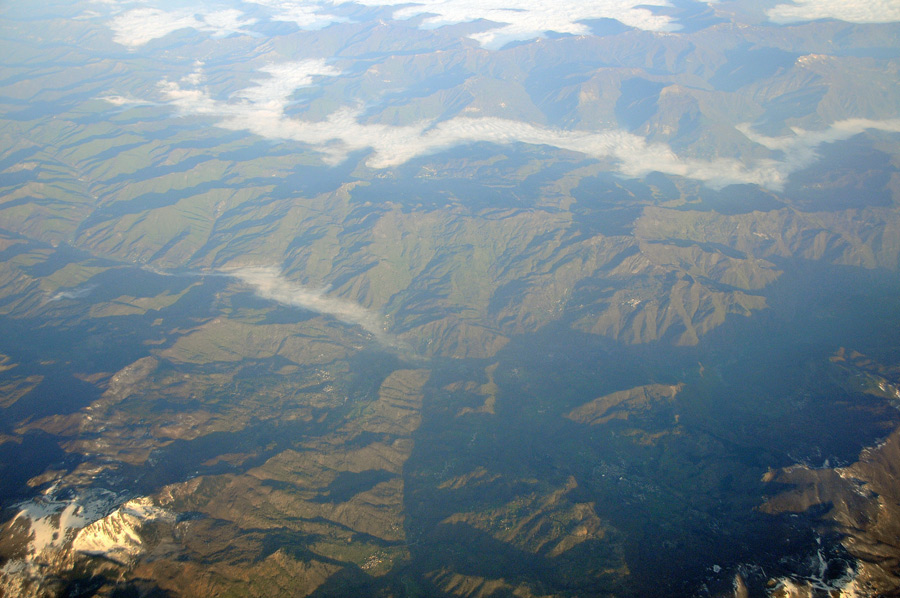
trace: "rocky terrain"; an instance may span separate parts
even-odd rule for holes
[[[900,199],[900,16],[888,6],[873,19],[832,4],[679,0],[668,3],[560,2],[556,8],[515,1],[461,16],[454,2],[228,2],[183,8],[118,0],[0,7],[0,384],[0,596],[755,596],[899,596],[897,486]]]

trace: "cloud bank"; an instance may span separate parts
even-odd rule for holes
[[[359,326],[370,333],[380,342],[387,345],[395,345],[385,331],[382,318],[376,313],[348,300],[328,296],[324,290],[307,288],[287,280],[276,267],[246,267],[221,271],[222,273],[237,279],[253,288],[258,296],[286,306],[297,307],[333,317],[345,323]]]
[[[268,8],[272,14],[272,19],[276,21],[291,22],[297,25],[301,30],[316,30],[324,28],[334,23],[347,22],[346,18],[332,14],[327,10],[325,2],[318,3],[306,1],[286,0],[249,0],[247,2]]]
[[[121,14],[112,19],[110,26],[114,33],[113,41],[122,45],[134,48],[145,44],[154,39],[158,39],[176,31],[189,28],[210,33],[215,37],[222,37],[235,33],[251,33],[245,28],[255,23],[256,19],[245,19],[241,11],[234,9],[195,12],[188,10],[166,11],[155,8],[137,8]]]
[[[107,95],[105,96],[100,96],[99,99],[118,107],[127,108],[146,106],[159,106],[159,103],[121,95]]]
[[[787,23],[830,18],[855,23],[884,23],[900,21],[900,4],[895,0],[795,0],[790,4],[780,4],[768,10],[766,15],[775,23]]]
[[[625,177],[640,177],[654,171],[702,181],[714,188],[743,183],[779,190],[792,172],[811,164],[817,159],[816,148],[822,144],[847,139],[867,129],[900,131],[900,120],[877,121],[861,119],[840,121],[823,131],[814,132],[795,129],[792,136],[773,138],[756,135],[747,125],[739,128],[749,139],[781,154],[779,159],[760,160],[748,165],[734,158],[700,159],[679,157],[666,144],[649,142],[644,138],[622,130],[588,131],[555,129],[508,119],[457,117],[442,121],[427,121],[400,126],[361,122],[360,110],[346,107],[333,111],[324,121],[308,121],[287,117],[284,112],[294,88],[312,85],[318,78],[339,76],[340,72],[320,59],[270,66],[262,70],[270,77],[254,81],[255,85],[237,93],[229,100],[217,100],[200,88],[183,88],[179,83],[167,82],[161,88],[168,101],[184,115],[200,115],[216,118],[218,127],[249,132],[267,138],[300,142],[321,153],[326,163],[337,164],[354,151],[371,150],[367,165],[373,168],[386,168],[400,165],[414,158],[431,154],[461,145],[483,142],[505,145],[517,143],[548,146],[615,162],[617,171]]]
[[[900,119],[874,120],[857,118],[837,121],[828,128],[820,131],[809,131],[796,127],[792,128],[793,136],[769,137],[757,134],[747,124],[736,127],[749,139],[769,149],[783,153],[782,159],[776,163],[782,179],[785,180],[791,173],[809,166],[816,162],[819,158],[817,150],[821,145],[849,139],[868,130],[877,130],[895,133],[900,132]]]
[[[583,21],[605,18],[615,19],[631,27],[652,31],[672,31],[680,28],[670,17],[653,13],[648,7],[671,6],[667,0],[554,0],[419,0],[412,2],[405,0],[354,0],[358,4],[381,7],[400,6],[393,14],[395,19],[406,19],[422,16],[422,28],[436,28],[441,26],[482,20],[496,23],[497,26],[470,36],[486,48],[496,49],[512,41],[522,41],[537,38],[548,32],[582,35],[590,34],[590,29]]]
[[[650,8],[671,6],[666,0],[502,0],[380,0],[248,0],[248,2],[269,9],[272,20],[290,22],[305,30],[320,29],[349,19],[336,13],[335,7],[358,5],[373,7],[397,7],[392,17],[402,20],[421,17],[420,27],[428,29],[454,24],[478,21],[495,24],[484,31],[469,36],[486,48],[497,49],[510,42],[534,39],[551,32],[585,36],[591,32],[585,21],[607,18],[617,20],[631,27],[651,31],[674,31],[680,27],[670,16],[655,14]],[[237,9],[211,11],[202,7],[171,11],[148,7],[130,10],[114,18],[110,24],[115,34],[113,41],[131,47],[137,47],[181,29],[189,28],[219,36],[235,33],[250,33],[247,28],[257,22]]]
[[[586,22],[605,18],[617,20],[630,27],[650,31],[677,31],[681,26],[669,16],[652,12],[652,8],[672,6],[668,0],[422,0],[401,0],[246,0],[269,10],[272,20],[293,23],[302,30],[317,30],[349,19],[336,13],[335,8],[353,5],[388,8],[395,7],[392,17],[401,20],[420,18],[420,27],[426,29],[477,21],[485,22],[487,29],[469,36],[486,48],[498,49],[510,42],[539,38],[549,32],[574,35],[587,35],[591,32]],[[134,48],[178,30],[189,28],[221,37],[235,33],[252,34],[248,28],[258,21],[237,9],[211,10],[202,6],[192,10],[186,9],[170,11],[149,7],[135,8],[117,16],[110,23],[116,43]],[[792,3],[780,4],[768,10],[767,15],[773,22],[786,23],[831,18],[856,23],[883,23],[900,21],[900,5],[894,0],[798,0]]]

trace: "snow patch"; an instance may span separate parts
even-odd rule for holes
[[[43,495],[18,506],[19,512],[4,528],[4,532],[11,532],[20,539],[23,554],[21,558],[11,559],[0,567],[0,595],[13,596],[43,596],[47,571],[71,569],[78,555],[101,556],[128,566],[145,548],[140,532],[146,523],[174,524],[176,519],[173,513],[157,506],[147,497],[135,498],[123,503],[124,496],[102,489],[58,492],[53,487]]]
[[[49,549],[61,548],[72,535],[72,530],[77,530],[102,517],[114,503],[117,495],[105,490],[93,490],[66,500],[53,499],[45,495],[19,505],[19,511],[13,521],[24,520],[30,525],[30,539],[28,551],[32,558]]]
[[[110,514],[84,527],[76,535],[71,548],[77,552],[104,557],[122,563],[130,562],[143,551],[143,541],[139,533],[140,527],[149,522],[174,523],[176,515],[153,504],[150,498],[142,497],[128,501]]]
[[[844,567],[842,576],[835,578],[828,575],[830,566],[834,564],[827,556],[823,545],[822,538],[817,538],[819,548],[814,558],[817,571],[811,575],[795,579],[785,577],[777,580],[775,587],[769,592],[769,596],[777,596],[785,598],[806,598],[812,596],[825,595],[831,598],[861,598],[868,595],[861,587],[857,578],[858,568],[858,563],[840,559]]]

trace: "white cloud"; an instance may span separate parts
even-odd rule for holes
[[[791,173],[811,165],[820,158],[816,150],[823,144],[846,140],[867,130],[877,130],[895,133],[900,133],[900,119],[874,120],[857,118],[835,122],[827,129],[819,131],[809,131],[796,127],[792,129],[793,135],[778,137],[768,137],[754,133],[748,125],[741,125],[737,128],[752,141],[769,149],[781,152],[783,157],[776,165],[781,180],[785,180]]]
[[[582,21],[605,18],[615,19],[631,27],[654,31],[670,31],[680,28],[669,16],[655,14],[648,7],[671,6],[667,0],[419,0],[411,2],[407,0],[320,0],[313,2],[306,0],[250,0],[254,3],[272,9],[276,20],[295,22],[302,29],[317,29],[346,19],[333,14],[333,7],[354,4],[375,7],[397,7],[393,14],[394,19],[422,18],[422,28],[431,28],[480,20],[493,22],[497,25],[471,36],[485,47],[495,49],[509,42],[533,39],[550,32],[579,35],[590,34],[590,29]]]
[[[345,323],[359,326],[370,333],[383,344],[395,346],[395,341],[385,333],[383,319],[375,312],[366,309],[352,301],[328,296],[324,290],[307,288],[286,279],[276,267],[245,267],[221,271],[222,273],[237,279],[253,288],[257,295],[280,304],[304,309],[331,316]]]
[[[310,146],[324,155],[326,163],[337,164],[354,151],[370,149],[373,153],[366,164],[373,168],[387,168],[400,165],[410,160],[461,145],[483,142],[505,145],[517,143],[549,146],[598,158],[616,160],[618,172],[624,176],[637,178],[655,171],[702,181],[714,189],[745,182],[780,191],[790,174],[814,163],[819,157],[817,150],[823,144],[846,140],[867,130],[900,133],[900,119],[881,120],[851,119],[836,122],[823,131],[809,131],[794,127],[792,136],[768,137],[755,133],[747,124],[736,127],[751,141],[781,154],[780,159],[759,160],[749,165],[731,157],[706,160],[680,157],[665,144],[649,142],[644,138],[622,130],[586,131],[553,129],[507,119],[458,117],[437,123],[425,122],[403,126],[360,123],[358,110],[343,108],[331,113],[325,121],[312,122],[288,118],[284,114],[284,108],[295,86],[309,85],[315,76],[339,74],[321,60],[265,68],[273,77],[234,95],[241,100],[237,103],[217,101],[201,90],[182,89],[176,84],[168,83],[164,90],[171,103],[184,114],[202,115],[222,119],[216,124],[223,128],[248,131],[266,138],[296,141]],[[147,103],[111,96],[104,99],[117,105]]]
[[[217,38],[235,33],[249,34],[245,28],[255,23],[256,19],[244,19],[241,11],[233,9],[199,12],[185,10],[169,11],[153,8],[137,8],[118,15],[111,21],[110,26],[114,33],[114,42],[131,47],[137,47],[179,30],[189,28],[210,33]]]
[[[204,23],[202,30],[212,32],[214,37],[222,37],[236,33],[245,34],[253,34],[245,28],[256,23],[256,19],[250,18],[243,18],[243,13],[235,9],[226,9],[201,14],[201,17]]]
[[[303,140],[307,143],[317,145],[328,142],[331,138],[330,134],[322,129],[326,123],[306,123],[306,133],[297,132],[298,127],[304,127],[303,122],[286,118],[284,112],[291,94],[299,88],[311,85],[317,78],[340,75],[340,70],[330,66],[323,59],[309,59],[295,62],[270,65],[261,69],[269,77],[253,81],[255,85],[235,93],[232,101],[214,100],[205,90],[195,87],[183,87],[177,82],[163,82],[162,91],[171,104],[184,114],[203,115],[222,119],[218,126],[235,130],[248,130],[266,138]],[[182,81],[202,81],[202,73],[197,71]]]
[[[201,61],[195,61],[195,70],[191,73],[181,78],[181,82],[188,85],[197,86],[201,85],[205,80],[202,68],[205,64]]]
[[[96,285],[88,285],[83,287],[71,290],[57,292],[46,301],[49,302],[54,302],[69,298],[71,300],[83,298],[96,288]]]
[[[102,14],[96,11],[88,10],[77,16],[73,17],[74,20],[89,20],[98,18],[103,16]]]
[[[883,23],[900,21],[900,3],[895,0],[795,0],[790,4],[780,4],[768,10],[767,14],[770,20],[779,23],[786,23],[830,18],[855,23]]]
[[[105,101],[115,106],[122,107],[143,106],[158,105],[160,104],[148,101],[119,95],[100,96],[98,99]]]
[[[483,20],[487,29],[470,36],[486,48],[497,49],[510,42],[538,38],[549,32],[586,36],[591,30],[584,22],[603,18],[614,19],[634,28],[651,31],[675,31],[681,26],[668,15],[654,14],[652,7],[671,7],[669,0],[422,0],[410,2],[406,0],[247,0],[247,2],[268,8],[273,20],[295,23],[300,29],[311,30],[320,29],[332,24],[347,21],[347,17],[336,14],[336,8],[357,5],[376,7],[396,7],[392,14],[395,19],[421,18],[421,27],[425,29]],[[111,21],[117,43],[136,47],[183,28],[191,28],[221,36],[233,33],[248,33],[246,28],[254,23],[254,19],[245,19],[241,11],[234,9],[213,11],[203,8],[167,11],[156,8],[143,7],[127,11]]]
[[[671,6],[667,0],[649,0],[645,1],[625,0],[421,0],[411,3],[406,0],[355,0],[360,4],[371,6],[384,6],[403,5],[394,14],[395,18],[404,19],[424,15],[422,27],[437,27],[445,25],[482,20],[497,22],[499,26],[470,36],[487,48],[498,48],[511,41],[527,40],[542,36],[547,31],[579,35],[587,34],[591,31],[582,21],[604,18],[616,19],[628,26],[651,31],[669,31],[677,29],[678,25],[665,15],[655,15],[647,6]]]
[[[276,109],[283,109],[292,93],[296,90],[313,84],[317,77],[333,77],[342,74],[339,69],[330,66],[322,59],[309,59],[301,61],[269,65],[262,68],[262,72],[267,74],[268,78],[254,80],[255,86],[240,91],[235,96],[255,106]]]
[[[268,8],[273,20],[291,22],[306,30],[321,29],[334,23],[347,21],[346,17],[335,14],[335,8],[354,4],[375,7],[396,7],[392,16],[397,19],[421,18],[422,29],[481,20],[496,24],[470,36],[486,48],[497,49],[510,42],[534,39],[550,32],[585,36],[591,32],[585,21],[606,18],[615,19],[630,27],[651,31],[675,31],[681,26],[668,15],[654,14],[652,7],[670,7],[670,0],[416,0],[248,0],[248,2]],[[256,22],[237,9],[211,10],[204,8],[167,11],[157,8],[141,7],[120,14],[111,21],[115,41],[127,46],[136,47],[180,29],[191,28],[218,36],[249,32],[245,29]],[[771,21],[782,23],[830,18],[859,23],[900,22],[900,4],[895,0],[797,0],[790,4],[780,4],[766,11]]]
[[[133,47],[142,45],[154,39],[162,37],[183,28],[199,28],[203,25],[192,13],[184,12],[173,13],[151,8],[142,8],[129,11],[114,18],[111,24],[114,34],[114,41],[120,44]]]
[[[295,0],[247,0],[252,3],[272,9],[272,20],[295,23],[302,30],[317,30],[338,22],[346,22],[346,18],[331,14],[322,6],[305,1],[300,3]]]
[[[666,144],[649,142],[644,138],[622,130],[589,131],[556,129],[508,119],[488,117],[457,117],[442,121],[426,121],[400,126],[361,122],[360,110],[346,107],[335,110],[323,121],[310,121],[286,117],[285,109],[294,90],[314,83],[317,78],[336,76],[341,73],[321,59],[267,66],[262,71],[269,76],[255,81],[254,85],[238,92],[229,100],[214,99],[203,89],[186,87],[174,82],[164,82],[162,90],[169,103],[185,115],[200,115],[216,119],[218,127],[249,132],[267,138],[300,142],[321,153],[327,163],[337,164],[354,151],[371,150],[367,165],[373,168],[387,168],[402,164],[414,158],[439,152],[460,145],[484,142],[504,145],[517,143],[548,146],[613,161],[618,172],[625,177],[640,177],[655,171],[702,181],[715,189],[731,184],[754,184],[775,190],[781,189],[790,174],[813,163],[818,157],[816,150],[820,145],[849,138],[868,129],[900,132],[900,119],[880,121],[855,119],[841,121],[822,131],[794,130],[791,136],[772,138],[756,134],[747,126],[738,127],[750,140],[780,154],[779,158],[764,159],[748,164],[734,158],[703,159],[680,157]],[[199,75],[185,80],[201,80]]]

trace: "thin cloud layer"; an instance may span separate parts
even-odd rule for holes
[[[769,137],[757,134],[747,125],[741,125],[737,128],[752,141],[772,150],[781,152],[783,157],[777,164],[782,180],[786,179],[791,173],[814,164],[820,158],[816,150],[823,144],[846,140],[867,130],[877,130],[894,133],[900,132],[900,119],[877,120],[865,119],[847,119],[833,123],[828,129],[820,131],[809,131],[799,128],[792,128],[793,136]]]
[[[254,85],[235,93],[231,101],[216,100],[206,91],[190,83],[203,81],[202,73],[198,71],[178,82],[164,82],[161,86],[162,93],[182,114],[208,116],[222,119],[217,126],[235,130],[247,130],[266,138],[301,140],[312,145],[327,145],[334,136],[326,129],[326,123],[305,123],[286,118],[284,111],[293,92],[297,89],[311,85],[319,78],[337,76],[341,72],[321,59],[310,59],[295,62],[270,65],[261,69],[268,77],[254,81]],[[182,87],[181,83],[188,83],[188,87]],[[309,130],[300,131],[304,127]]]
[[[554,2],[543,0],[366,0],[247,0],[269,10],[271,20],[290,22],[305,30],[317,30],[349,19],[336,13],[337,6],[362,5],[372,7],[396,7],[392,17],[403,20],[420,17],[420,26],[425,29],[483,20],[487,29],[469,36],[487,49],[497,49],[510,42],[540,38],[549,32],[576,35],[590,35],[589,21],[606,18],[617,20],[628,26],[649,31],[676,31],[681,26],[668,15],[654,13],[652,7],[671,7],[669,0],[558,0]],[[247,28],[258,22],[237,9],[210,10],[204,7],[171,11],[142,6],[119,15],[110,22],[115,42],[131,47],[137,47],[181,29],[189,28],[217,36],[252,32]],[[839,0],[798,0],[790,4],[778,4],[766,13],[773,22],[784,23],[830,18],[857,23],[883,23],[900,21],[900,5],[894,0],[872,0],[868,2]]]
[[[300,2],[293,0],[247,0],[251,3],[268,8],[272,12],[271,20],[295,23],[301,30],[316,30],[324,28],[334,23],[347,21],[347,19],[330,13],[325,6],[308,1]]]
[[[310,59],[301,61],[268,65],[259,70],[269,76],[266,78],[254,80],[255,86],[239,91],[235,96],[245,101],[255,107],[283,111],[292,93],[300,88],[310,86],[320,77],[335,77],[341,74],[340,70],[329,65],[323,59]]]
[[[255,23],[256,19],[246,19],[240,10],[230,9],[202,12],[196,12],[188,10],[168,11],[155,8],[137,8],[118,15],[109,24],[114,33],[113,40],[117,43],[134,48],[179,30],[188,28],[210,33],[217,38],[235,33],[251,33],[245,28]]]
[[[323,290],[310,289],[292,282],[285,278],[277,268],[269,267],[247,267],[223,271],[222,273],[237,279],[253,288],[258,296],[286,306],[297,307],[333,317],[345,323],[359,326],[373,335],[383,344],[392,345],[391,340],[384,330],[382,318],[376,313],[366,309],[352,301],[328,296]]]
[[[895,0],[796,0],[790,4],[780,4],[768,10],[767,14],[770,20],[777,23],[787,23],[830,18],[855,23],[884,23],[900,21],[900,4]]]
[[[540,37],[549,32],[582,35],[590,34],[590,28],[583,22],[604,18],[615,19],[631,27],[652,31],[672,31],[680,28],[670,17],[653,13],[648,7],[671,6],[667,0],[558,0],[554,1],[540,0],[421,0],[411,3],[407,0],[356,0],[355,3],[370,6],[402,6],[392,14],[397,20],[423,16],[421,27],[430,28],[480,20],[495,22],[497,26],[471,36],[486,48],[496,49],[512,41],[522,41]]]
[[[739,129],[751,140],[783,155],[780,159],[759,160],[749,165],[731,157],[708,160],[679,157],[666,144],[649,142],[643,138],[622,130],[588,131],[555,129],[507,119],[458,117],[439,122],[427,121],[401,126],[360,122],[360,110],[339,108],[323,121],[307,121],[286,117],[284,110],[294,89],[314,83],[317,78],[337,76],[340,72],[319,59],[265,67],[268,78],[255,81],[255,85],[237,93],[231,101],[216,100],[202,89],[181,87],[179,83],[167,82],[162,88],[169,102],[185,115],[201,115],[218,119],[217,127],[247,131],[266,138],[301,142],[321,153],[327,163],[337,164],[354,151],[371,150],[367,165],[373,168],[386,168],[400,165],[414,158],[431,154],[461,145],[483,142],[505,145],[517,143],[548,146],[580,153],[594,158],[613,160],[619,173],[628,177],[640,177],[655,171],[702,181],[714,188],[745,183],[780,190],[792,172],[810,165],[817,159],[816,148],[822,144],[849,138],[867,129],[900,131],[900,120],[879,121],[856,119],[837,122],[824,131],[813,132],[796,129],[790,137],[771,138],[758,135],[745,126]]]
[[[96,288],[96,285],[89,285],[75,289],[57,292],[46,301],[49,302],[55,302],[66,299],[70,299],[71,300],[83,298]]]
[[[354,5],[377,7],[397,7],[392,16],[397,19],[421,18],[421,28],[435,28],[447,25],[477,21],[495,24],[484,31],[470,35],[484,47],[496,50],[509,42],[535,39],[549,32],[586,36],[590,31],[587,21],[606,18],[615,19],[631,27],[652,31],[674,31],[680,27],[670,16],[653,13],[652,7],[670,7],[668,0],[559,0],[552,2],[541,0],[420,0],[416,2],[400,0],[248,0],[253,4],[267,8],[273,20],[291,22],[306,30],[320,29],[349,19],[334,12],[336,7]],[[148,6],[127,11],[113,19],[110,25],[114,32],[116,42],[131,47],[137,47],[181,29],[189,28],[222,36],[234,33],[248,33],[247,27],[257,22],[236,9],[210,11],[204,8],[168,11]]]
[[[129,108],[129,107],[150,106],[159,105],[158,103],[140,99],[119,95],[107,95],[97,98],[115,106]]]

